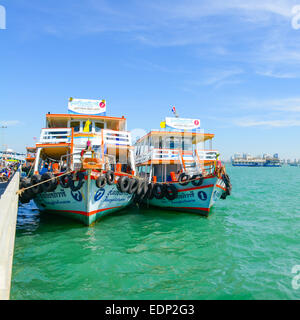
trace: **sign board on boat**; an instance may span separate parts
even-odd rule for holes
[[[76,99],[70,98],[68,104],[68,112],[72,114],[96,115],[100,115],[105,116],[106,114],[106,101],[104,100],[98,100],[80,99]]]
[[[179,130],[194,131],[198,129],[200,129],[200,120],[198,119],[193,119],[177,118],[167,117],[165,123],[166,121],[166,129],[173,130]]]

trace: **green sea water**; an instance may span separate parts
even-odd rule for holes
[[[11,294],[11,299],[300,299],[300,289],[293,289],[292,282],[294,275],[291,269],[296,265],[300,265],[300,168],[293,167],[273,168],[235,168],[228,166],[227,170],[231,178],[233,189],[232,195],[225,200],[220,200],[214,207],[210,216],[206,218],[193,214],[178,213],[154,209],[142,209],[132,208],[117,214],[113,214],[99,221],[92,227],[86,227],[65,218],[43,215],[31,204],[20,207],[18,217]]]

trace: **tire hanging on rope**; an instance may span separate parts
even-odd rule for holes
[[[131,183],[131,182],[128,176],[122,176],[118,179],[117,186],[120,192],[125,193],[127,193],[130,187]]]
[[[32,198],[33,194],[30,193],[30,189],[26,189],[20,196],[19,199],[22,204],[29,203]],[[26,178],[21,178],[20,183],[20,189],[26,188],[30,186],[30,179]]]
[[[220,198],[223,200],[224,200],[228,197],[227,196],[226,192],[223,192]]]
[[[232,186],[230,181],[230,177],[226,174],[223,174],[222,178],[225,184],[226,188],[226,196],[231,195]]]
[[[204,179],[202,175],[203,174],[196,174],[198,175],[193,175],[191,181],[192,179],[192,184],[195,186],[201,186],[203,183]]]
[[[166,186],[165,184],[157,183],[156,183],[153,188],[153,194],[156,199],[163,199],[165,195],[166,191]]]
[[[47,172],[43,174],[41,178],[41,182],[46,181],[41,185],[42,187],[43,192],[52,192],[56,190],[57,186],[57,181],[53,173],[52,173]],[[47,181],[48,180],[50,181]]]
[[[70,184],[70,180],[72,179],[72,176],[68,175],[62,175],[64,176],[59,176],[59,181],[60,185],[64,188],[69,188]]]
[[[111,185],[114,183],[115,174],[114,173],[112,170],[110,170],[106,172],[106,179],[108,184]]]
[[[188,185],[189,181],[189,176],[185,173],[181,173],[178,179],[178,180],[180,184],[180,185],[184,186]]]
[[[98,177],[96,181],[96,186],[99,188],[104,188],[107,182],[106,179],[107,178],[103,175],[102,175]]]
[[[70,173],[70,179],[69,184],[70,188],[73,192],[77,191],[81,189],[85,182],[84,178],[85,176],[83,172],[77,172],[76,174],[76,178],[79,181],[75,180],[75,182],[72,178],[72,176]],[[76,183],[77,182],[77,186]]]
[[[145,197],[146,197],[146,199],[152,200],[154,198],[153,189],[154,185],[153,183],[149,183],[148,185],[148,189],[147,193]]]
[[[168,200],[172,200],[171,201],[176,199],[178,195],[178,191],[175,185],[173,184],[167,184],[165,188],[165,196]]]
[[[33,187],[31,189],[33,193],[34,194],[36,195],[42,192],[42,188],[41,184],[37,185],[35,185],[41,182],[41,176],[38,174],[36,174],[31,177],[30,182]]]
[[[133,194],[136,193],[137,190],[139,185],[139,180],[136,178],[132,178],[134,179],[131,179],[130,185],[128,191],[129,194]]]
[[[144,180],[140,180],[139,183],[136,193],[136,194],[140,199],[144,198],[144,197],[146,194],[148,190],[148,183]]]

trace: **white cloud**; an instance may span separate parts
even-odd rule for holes
[[[265,1],[257,0],[248,1],[242,0],[202,0],[201,2],[197,0],[187,0],[181,1],[172,0],[174,1],[162,4],[161,1],[152,1],[149,6],[159,11],[162,11],[166,17],[175,19],[197,19],[206,16],[222,14],[238,14],[241,12],[248,15],[252,15],[254,19],[258,13],[270,14],[279,16],[285,18],[291,17],[292,14],[291,9],[296,2],[292,0],[263,0]]]
[[[257,100],[248,98],[243,101],[232,103],[230,109],[228,109],[227,116],[218,120],[231,125],[241,127],[259,127],[270,128],[293,127],[300,127],[300,97],[288,97],[290,98],[272,99],[263,99]],[[231,114],[231,118],[228,116]]]
[[[243,70],[242,70],[238,68],[234,68],[236,69],[227,70],[223,70],[217,71],[219,70],[214,71],[214,73],[205,80],[202,83],[205,85],[209,85],[218,84],[221,82],[222,82],[227,79],[243,73]]]
[[[234,124],[241,127],[256,127],[260,126],[267,127],[291,127],[300,126],[300,120],[295,119],[277,120],[250,120],[240,119],[238,120],[234,120]]]
[[[259,109],[262,111],[272,111],[293,112],[300,112],[300,97],[290,97],[292,98],[270,99],[264,99],[258,100],[252,99],[248,99],[241,103],[242,108],[245,109],[252,110]]]
[[[201,79],[199,80],[194,80],[186,81],[186,82],[184,90],[188,91],[192,89],[188,87],[208,86],[212,86],[216,88],[218,88],[224,85],[237,84],[241,82],[241,80],[235,77],[244,73],[243,69],[237,68],[233,68],[231,69],[223,70],[205,71],[201,74],[200,75]]]
[[[18,120],[5,120],[3,121],[4,120],[0,121],[0,126],[8,127],[20,125],[22,123]]]
[[[271,71],[257,71],[256,73],[259,75],[274,78],[285,79],[289,79],[296,78],[297,76],[297,75],[290,73],[283,73]]]

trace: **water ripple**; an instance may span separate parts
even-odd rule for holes
[[[300,262],[299,246],[300,206],[299,188],[300,168],[228,168],[234,187],[232,196],[225,201],[219,201],[214,208],[210,217],[204,218],[197,215],[150,209],[139,210],[131,208],[122,213],[111,215],[89,228],[84,227],[68,219],[47,215],[41,215],[32,203],[20,207],[18,217],[11,299],[300,299],[300,291],[292,289],[292,267]]]

